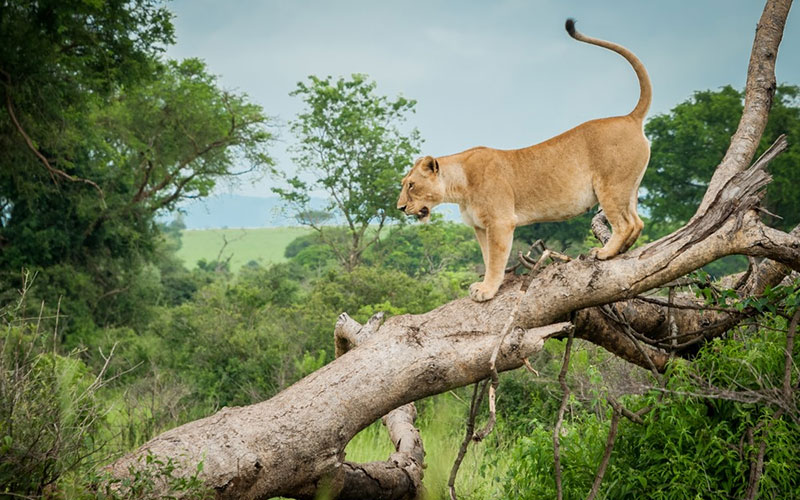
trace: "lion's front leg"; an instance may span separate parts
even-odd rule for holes
[[[494,297],[503,281],[505,268],[510,252],[513,239],[514,226],[489,226],[486,230],[486,249],[482,248],[486,265],[486,270],[483,282],[473,283],[470,287],[470,297],[474,300],[480,302],[489,300]]]
[[[489,252],[488,247],[487,232],[485,228],[475,226],[473,228],[482,253],[482,257],[484,264],[484,276],[488,271],[489,266],[488,263],[488,258]]]

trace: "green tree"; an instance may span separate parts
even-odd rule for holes
[[[348,231],[348,242],[344,245],[326,237],[327,230],[317,217],[301,217],[300,222],[314,228],[332,249],[343,266],[350,271],[359,263],[364,250],[378,241],[382,229],[388,220],[403,220],[402,214],[394,208],[401,179],[421,143],[416,128],[404,133],[400,128],[409,113],[414,111],[415,101],[400,96],[393,100],[376,94],[376,84],[363,75],[356,74],[349,79],[319,78],[311,75],[307,82],[300,82],[291,94],[304,100],[305,108],[291,125],[299,142],[293,149],[298,175],[291,176],[275,171],[276,176],[286,182],[286,187],[272,189],[299,214],[315,214],[310,205],[312,193],[323,191],[329,198],[325,210],[342,217]]]
[[[120,324],[133,319],[142,320],[142,307],[156,302],[161,275],[152,263],[159,258],[160,235],[155,220],[157,213],[172,209],[183,198],[206,196],[218,180],[248,169],[267,167],[271,161],[265,150],[273,136],[268,132],[269,120],[246,96],[224,91],[199,60],[166,63],[159,58],[164,45],[172,42],[171,15],[156,2],[111,0],[103,2],[3,2],[0,6],[0,71],[5,112],[0,113],[0,278],[0,304],[14,297],[21,269],[41,270],[37,291],[48,298],[65,296],[62,308],[72,331],[98,324]]]
[[[158,0],[110,0],[102,1],[70,0],[5,0],[0,6],[0,90],[5,110],[0,117],[0,163],[6,173],[22,173],[36,181],[67,182],[82,181],[92,183],[74,162],[76,140],[87,128],[88,110],[98,105],[98,100],[116,91],[120,85],[130,85],[151,75],[153,61],[174,38],[170,14]]]
[[[365,253],[364,261],[369,264],[386,269],[396,269],[410,276],[421,278],[428,276],[435,276],[447,271],[459,272],[464,271],[476,272],[483,264],[479,246],[476,241],[473,230],[466,225],[436,219],[429,223],[409,225],[399,227]]]
[[[92,140],[96,129],[91,117],[119,88],[133,86],[153,76],[154,64],[165,45],[173,41],[172,15],[155,0],[111,0],[100,2],[47,0],[41,1],[11,0],[0,3],[0,97],[4,106],[0,116],[0,266],[0,304],[15,297],[22,267],[38,270],[48,266],[52,271],[37,281],[41,292],[50,286],[49,298],[65,295],[64,310],[69,309],[73,325],[96,309],[95,298],[114,298],[124,275],[108,283],[105,263],[111,258],[121,262],[116,267],[135,270],[139,265],[134,255],[148,238],[116,238],[116,244],[110,246],[102,233],[83,235],[96,215],[110,206],[105,198],[110,190],[96,170]],[[135,219],[125,234],[152,234],[151,227]],[[116,169],[108,164],[102,168],[108,174]],[[82,262],[83,271],[74,269],[74,262]]]
[[[99,161],[119,166],[126,185],[135,188],[127,193],[126,209],[140,204],[148,212],[174,208],[181,199],[207,196],[219,178],[232,176],[269,166],[273,163],[266,150],[273,137],[267,128],[270,121],[259,106],[248,101],[247,96],[222,90],[201,60],[189,59],[180,62],[170,61],[159,67],[154,79],[145,84],[119,92],[105,108],[94,115],[101,137],[100,143],[110,146],[98,152]]]
[[[675,107],[668,113],[651,117],[644,129],[651,142],[651,159],[642,183],[642,202],[651,220],[645,230],[653,236],[661,236],[681,225],[693,215],[702,198],[715,167],[725,154],[742,112],[743,94],[729,85],[715,91],[697,91],[691,98]],[[781,134],[788,134],[789,149],[773,161],[768,168],[774,177],[764,203],[769,210],[784,218],[775,224],[784,229],[790,228],[800,222],[800,187],[796,182],[800,167],[800,86],[782,85],[777,88],[767,127],[761,141],[760,151],[764,150]]]

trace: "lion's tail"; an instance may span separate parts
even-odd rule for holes
[[[570,18],[566,22],[566,29],[570,36],[577,40],[609,49],[622,55],[632,66],[638,78],[640,86],[640,97],[638,102],[633,110],[629,115],[643,121],[646,114],[650,106],[652,98],[652,88],[648,74],[642,62],[629,50],[618,44],[599,39],[586,36],[582,34],[575,29],[575,20]]]

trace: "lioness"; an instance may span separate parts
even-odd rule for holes
[[[651,102],[652,90],[648,75],[643,65],[631,51],[617,44],[583,35],[575,30],[574,20],[568,18],[565,29],[574,39],[607,48],[620,54],[632,65],[640,84],[640,100],[628,115],[589,121],[544,142],[523,149],[505,150],[477,147],[456,154],[434,158],[429,156],[419,159],[403,180],[397,208],[424,221],[429,219],[431,209],[442,202],[458,204],[464,222],[473,227],[481,249],[486,270],[484,280],[470,285],[470,297],[476,301],[486,301],[494,296],[501,285],[512,242],[515,227],[537,222],[565,220],[583,213],[599,202],[612,227],[612,237],[603,247],[592,249],[592,255],[599,259],[608,259],[629,248],[642,232],[643,224],[637,213],[638,189],[649,159],[650,148],[643,132],[643,121]]]

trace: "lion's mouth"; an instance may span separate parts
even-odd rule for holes
[[[416,215],[419,221],[427,217],[430,213],[428,208],[426,207],[422,207]]]

